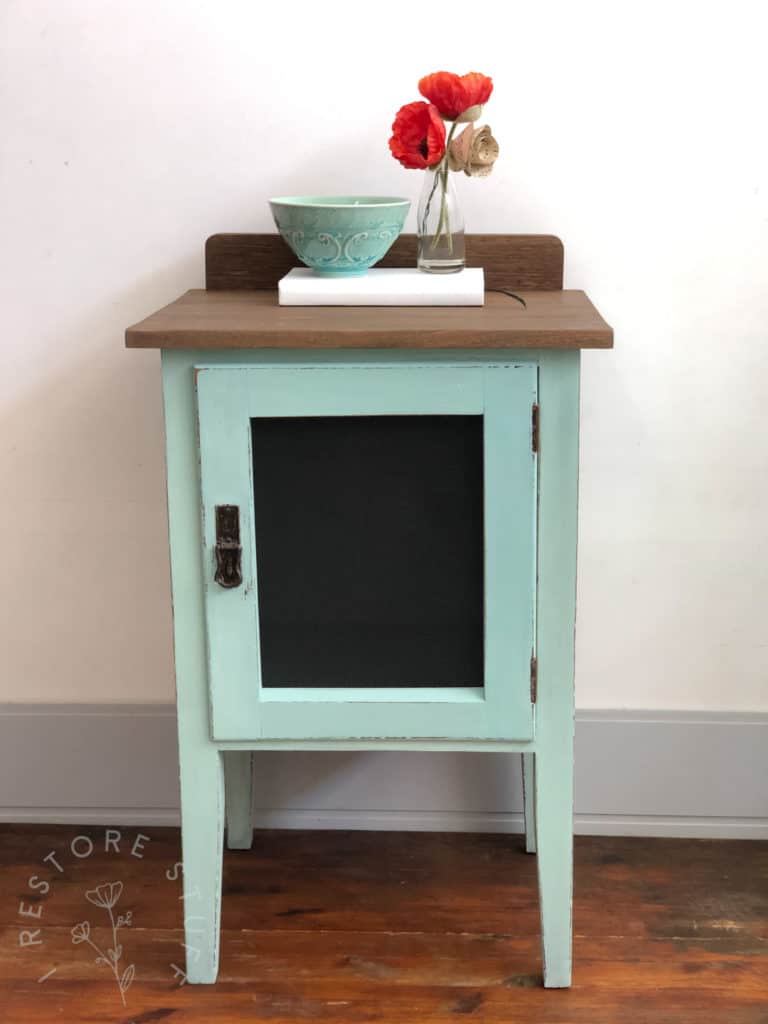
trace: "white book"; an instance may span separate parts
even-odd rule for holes
[[[310,268],[293,268],[278,282],[279,305],[316,306],[339,305],[350,306],[482,306],[484,302],[484,273],[482,268],[466,268],[458,272],[446,274],[430,274],[414,268],[373,268],[361,275],[336,277],[317,275]]]

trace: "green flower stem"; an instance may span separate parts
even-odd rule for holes
[[[448,252],[452,255],[452,237],[450,233],[450,217],[447,205],[447,189],[449,168],[448,161],[448,152],[456,127],[456,122],[453,121],[446,142],[445,153],[435,172],[441,183],[441,208],[436,233],[432,240],[431,248],[435,249],[443,232],[445,232],[448,244]]]
[[[428,169],[433,171],[434,175],[432,185],[429,196],[425,205],[424,210],[419,228],[419,232],[422,237],[427,235],[427,227],[432,201],[439,179],[437,171],[437,167]]]

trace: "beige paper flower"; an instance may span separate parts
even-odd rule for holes
[[[493,165],[499,154],[499,147],[492,135],[490,127],[486,125],[476,129],[473,124],[469,124],[451,143],[448,155],[449,168],[454,171],[463,170],[467,176],[485,177],[491,173]]]

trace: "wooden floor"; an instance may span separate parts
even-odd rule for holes
[[[253,851],[225,854],[222,960],[219,983],[212,987],[182,985],[173,966],[182,967],[180,885],[173,878],[180,853],[177,830],[149,828],[132,855],[136,829],[124,829],[119,851],[105,852],[105,829],[82,828],[85,838],[69,844],[79,832],[69,827],[0,826],[0,1020],[9,1024],[195,1022],[402,1022],[495,1021],[551,1024],[768,1024],[768,843],[591,838],[576,839],[574,987],[566,992],[542,990],[534,858],[523,853],[520,836],[410,833],[312,832],[257,832]],[[112,945],[108,905],[119,889],[93,891],[110,882],[123,882],[112,916],[131,914],[131,925],[119,929],[118,967],[96,963],[92,943],[103,951]],[[32,876],[53,881],[50,893],[32,892],[26,882]],[[88,941],[73,943],[73,926],[89,921]],[[123,1005],[116,977],[131,979],[130,964],[136,971]],[[36,944],[20,947],[18,934],[25,929]],[[20,901],[28,914],[40,911],[40,920],[19,915]]]

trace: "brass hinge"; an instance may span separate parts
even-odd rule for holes
[[[539,405],[535,403],[532,407],[532,450],[535,454],[539,452]]]
[[[537,657],[532,653],[530,664],[530,691],[531,703],[535,704],[537,700]]]

